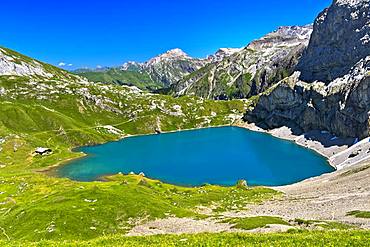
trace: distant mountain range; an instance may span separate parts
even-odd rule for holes
[[[122,66],[115,68],[85,69],[78,69],[73,72],[85,77],[92,81],[129,85],[137,86],[142,89],[156,89],[169,87],[180,80],[184,77],[200,69],[206,65],[213,62],[220,61],[225,57],[239,51],[239,49],[232,49],[222,48],[214,54],[204,59],[199,59],[191,57],[180,49],[176,48],[159,55],[143,63],[136,62],[132,61],[124,63]]]
[[[290,75],[294,70],[304,50],[308,44],[312,30],[312,25],[305,26],[295,26],[281,27],[276,31],[268,34],[260,39],[253,41],[243,49],[233,50],[224,57],[220,57],[213,62],[185,77],[173,84],[171,88],[172,94],[176,95],[193,94],[204,98],[213,99],[247,98],[262,92],[271,85]]]
[[[180,49],[170,50],[143,63],[130,61],[117,68],[102,68],[94,70],[79,69],[75,73],[87,78],[92,81],[136,86],[142,89],[156,90],[165,88],[167,93],[177,96],[191,94],[210,99],[220,99],[247,98],[262,92],[271,85],[292,74],[304,49],[307,47],[312,30],[312,25],[302,26],[281,27],[277,30],[259,39],[252,42],[244,48],[221,48],[214,54],[203,59],[193,58]]]

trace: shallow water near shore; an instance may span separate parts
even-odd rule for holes
[[[236,127],[219,127],[168,133],[156,135],[138,136],[125,138],[119,141],[90,147],[82,147],[75,150],[88,154],[83,158],[74,160],[56,170],[58,176],[80,181],[92,181],[97,180],[102,176],[111,174],[135,172],[136,174],[143,172],[148,177],[160,180],[167,183],[186,186],[197,186],[207,183],[227,186],[236,184],[239,179],[246,179],[249,185],[258,185],[275,186],[291,184],[315,176],[334,171],[325,158],[313,151],[300,146],[292,142],[279,139],[267,134]]]

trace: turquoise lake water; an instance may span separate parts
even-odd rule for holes
[[[148,177],[161,180],[168,183],[187,186],[195,186],[204,184],[233,185],[240,179],[246,179],[249,185],[266,185],[273,186],[291,184],[315,176],[334,171],[325,158],[310,150],[288,141],[282,140],[263,133],[255,132],[236,127],[220,127],[154,135],[131,137],[118,141],[96,146],[79,148],[75,151],[81,151],[89,155],[85,157],[74,161],[57,169],[57,175],[80,181],[93,181],[104,175],[133,172],[138,173],[143,172]]]

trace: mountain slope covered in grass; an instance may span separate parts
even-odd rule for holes
[[[106,234],[127,233],[138,221],[164,217],[168,215],[202,217],[193,210],[197,206],[220,202],[218,210],[226,210],[232,207],[236,197],[241,206],[248,202],[258,202],[266,198],[270,198],[277,193],[271,189],[259,188],[248,190],[240,190],[235,187],[225,188],[214,186],[208,186],[197,188],[185,188],[166,184],[136,175],[119,175],[107,178],[108,182],[82,183],[52,176],[54,171],[48,167],[60,164],[70,159],[81,157],[82,154],[71,152],[72,148],[83,145],[90,145],[119,139],[127,135],[154,133],[158,130],[167,131],[230,124],[241,117],[247,106],[247,102],[241,101],[215,102],[192,97],[173,98],[169,96],[151,94],[135,88],[110,84],[93,83],[52,66],[53,71],[47,70],[60,77],[22,74],[12,75],[0,75],[0,212],[1,239],[7,240],[76,239],[89,239]],[[52,153],[44,156],[34,154],[38,147],[50,148]],[[33,61],[18,61],[24,66],[32,65]],[[76,80],[67,81],[68,77]]]
[[[147,72],[137,71],[128,71],[122,70],[118,68],[112,68],[105,71],[90,71],[79,73],[79,75],[87,78],[91,81],[98,82],[111,83],[121,85],[135,86],[141,89],[158,89],[164,86],[160,83],[153,80]]]

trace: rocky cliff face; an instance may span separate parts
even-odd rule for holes
[[[299,132],[304,132],[315,129],[330,131],[339,136],[363,138],[369,136],[370,127],[370,50],[366,41],[368,31],[364,33],[361,30],[369,30],[369,1],[351,0],[334,1],[332,6],[319,15],[316,21],[312,38],[308,49],[300,62],[299,68],[302,72],[296,72],[290,77],[282,81],[259,96],[254,109],[246,113],[244,120],[254,122],[264,128],[272,128],[284,126],[288,126]],[[356,18],[348,19],[356,14]]]
[[[207,65],[201,69],[185,77],[177,83],[173,85],[172,90],[175,95],[194,94],[205,98],[216,99],[245,98],[255,95],[263,91],[274,83],[288,76],[293,72],[298,61],[308,43],[312,30],[312,26],[302,26],[282,27],[260,39],[252,42],[246,47],[228,56],[221,60],[215,58],[213,63]]]
[[[370,47],[370,11],[369,0],[336,0],[332,5],[321,13],[316,20],[314,26],[314,30],[308,47],[298,65],[298,69],[302,72],[301,79],[307,81],[313,81],[317,80],[329,83],[339,77],[343,76],[348,73],[353,66],[361,59],[369,55]]]
[[[299,80],[299,72],[288,78],[282,81],[269,91],[261,95],[254,109],[246,114],[244,119],[250,122],[253,122],[263,128],[271,129],[283,126],[288,126],[300,133],[318,129],[321,130],[326,130],[339,136],[361,138],[369,136],[370,86],[370,56],[357,63],[350,73],[326,85],[322,82],[309,83]]]

